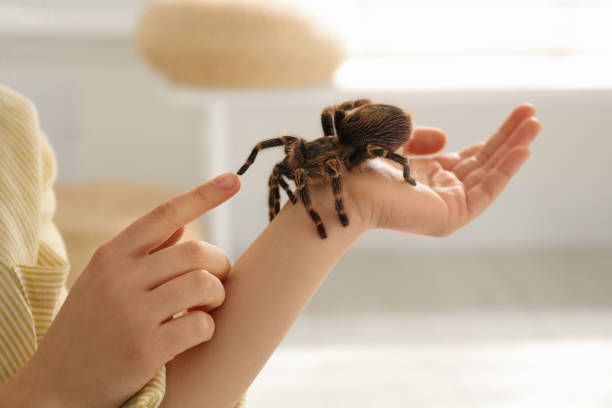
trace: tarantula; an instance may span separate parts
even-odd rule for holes
[[[294,136],[283,136],[262,141],[255,146],[245,163],[239,170],[237,174],[242,176],[254,161],[260,150],[273,147],[284,146],[286,157],[275,166],[269,179],[269,216],[271,221],[280,210],[280,199],[279,186],[283,188],[293,204],[298,201],[284,178],[294,181],[301,200],[313,221],[321,238],[326,239],[327,235],[319,214],[313,208],[309,193],[309,185],[327,183],[331,182],[335,203],[335,207],[341,223],[345,228],[349,223],[342,200],[342,173],[368,159],[380,157],[394,161],[403,166],[403,177],[409,184],[416,185],[416,181],[410,175],[410,169],[407,158],[394,152],[410,138],[412,131],[412,119],[410,114],[395,106],[384,104],[374,104],[368,99],[361,99],[325,108],[321,115],[321,120],[324,136],[309,142]]]

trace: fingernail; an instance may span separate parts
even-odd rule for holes
[[[217,187],[221,189],[228,190],[235,186],[237,177],[232,173],[224,173],[224,174],[217,176],[213,181],[213,182]]]

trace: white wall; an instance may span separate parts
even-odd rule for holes
[[[355,251],[390,251],[397,252],[485,248],[497,250],[512,249],[584,247],[610,248],[612,244],[612,190],[608,172],[612,142],[612,90],[580,87],[516,87],[444,89],[439,87],[397,90],[355,89],[329,89],[314,98],[281,103],[263,93],[256,104],[237,103],[232,111],[231,140],[231,157],[226,170],[236,170],[247,156],[253,144],[262,139],[289,132],[311,139],[320,135],[319,112],[325,106],[359,94],[403,106],[415,113],[417,122],[446,129],[449,137],[448,150],[454,150],[487,137],[515,105],[524,101],[533,102],[544,130],[532,147],[533,156],[502,196],[480,219],[456,234],[443,240],[418,237],[407,237],[384,231],[371,232],[361,240]],[[165,82],[144,66],[126,38],[72,39],[0,37],[0,81],[31,97],[38,106],[43,126],[49,135],[59,158],[59,183],[94,178],[121,177],[154,181],[186,189],[200,183],[205,165],[199,155],[198,132],[206,118],[191,107],[175,104]],[[280,152],[268,152],[260,154],[257,162],[245,177],[243,190],[233,202],[232,213],[233,252],[241,251],[267,223],[267,176]]]
[[[96,43],[59,45],[36,41],[29,41],[13,46],[4,44],[0,50],[0,81],[13,87],[32,99],[38,107],[42,125],[48,134],[59,157],[58,183],[100,177],[127,177],[161,182],[185,188],[197,182],[196,178],[188,176],[195,174],[197,162],[194,157],[182,160],[193,151],[194,142],[191,131],[197,119],[187,111],[172,106],[159,91],[159,80],[142,65],[133,51],[125,44],[119,45],[112,41]]]

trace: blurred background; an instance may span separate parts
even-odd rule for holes
[[[612,34],[610,1],[548,0],[345,0],[341,1],[135,0],[0,0],[0,82],[29,97],[38,107],[41,123],[58,157],[58,223],[67,241],[87,241],[89,246],[67,242],[74,280],[97,244],[167,197],[194,186],[223,171],[239,169],[255,142],[289,133],[309,139],[321,136],[319,114],[325,106],[361,97],[397,104],[414,113],[417,124],[443,128],[449,137],[446,151],[454,151],[488,137],[519,102],[534,103],[544,130],[531,146],[532,156],[501,196],[480,218],[448,238],[439,239],[376,231],[366,234],[334,269],[249,390],[247,407],[365,407],[392,406],[459,407],[612,407],[612,191],[608,167],[612,148]],[[235,259],[267,225],[267,176],[282,152],[267,150],[243,178],[243,188],[236,198],[194,224],[193,235],[220,245]]]

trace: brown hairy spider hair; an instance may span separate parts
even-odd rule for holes
[[[325,108],[320,116],[324,137],[309,141],[293,136],[286,136],[262,141],[254,147],[246,162],[238,171],[238,175],[243,175],[255,159],[260,150],[272,147],[283,146],[286,156],[282,161],[276,164],[269,179],[269,216],[271,221],[280,210],[280,199],[279,186],[283,188],[293,204],[298,201],[284,178],[293,181],[301,200],[313,221],[321,238],[326,238],[327,235],[319,214],[313,209],[309,193],[309,186],[315,184],[331,183],[335,201],[335,207],[342,225],[346,227],[349,223],[342,200],[342,173],[369,159],[380,157],[394,161],[403,166],[403,175],[406,182],[416,186],[416,182],[410,175],[410,169],[407,159],[394,151],[408,141],[412,132],[412,119],[409,113],[395,106],[384,104],[373,104],[369,99],[361,99]]]

